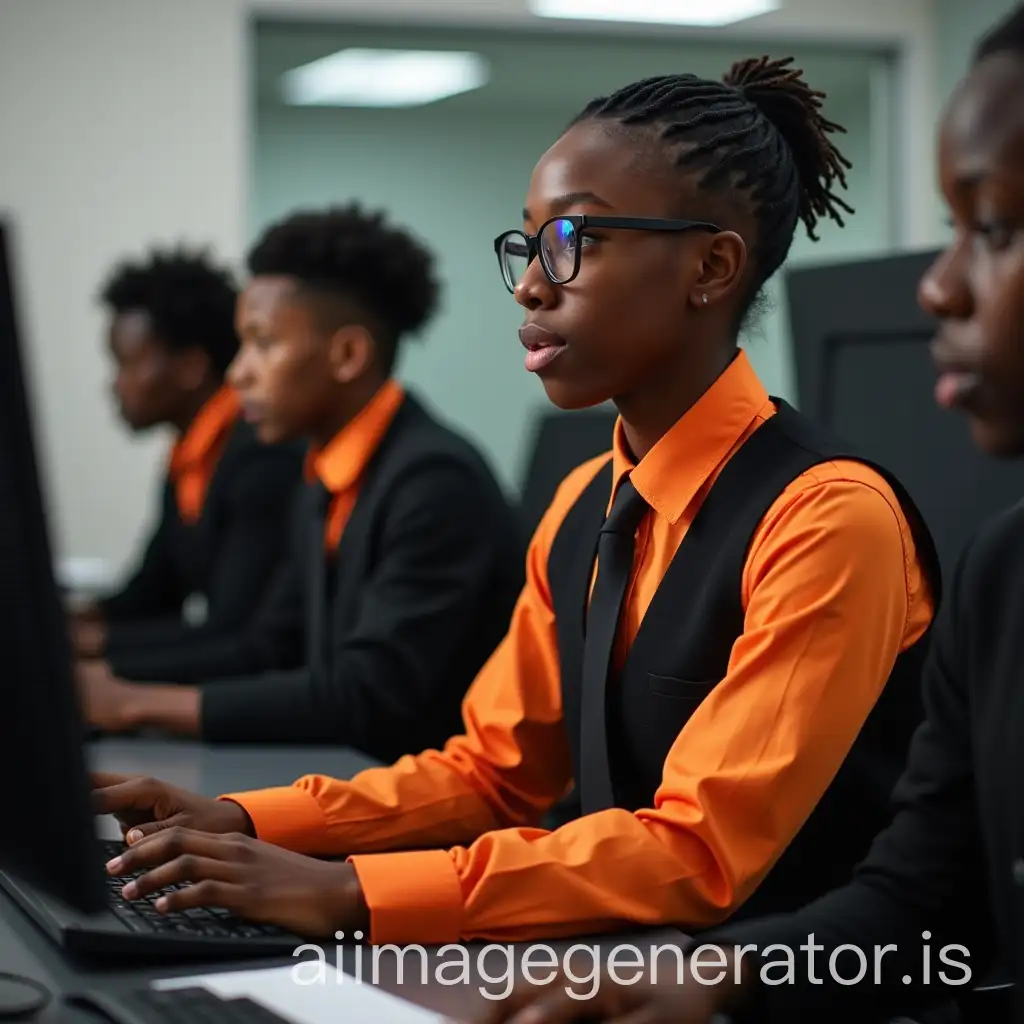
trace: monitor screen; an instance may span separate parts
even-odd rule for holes
[[[932,395],[936,376],[929,355],[930,333],[897,335],[874,334],[866,337],[838,334],[829,339],[824,378],[826,416],[830,426],[840,435],[850,438],[899,478],[919,507],[933,535],[947,580],[951,576],[957,555],[993,512],[1016,503],[1024,493],[1024,472],[1019,464],[989,457],[975,448],[964,415],[940,408]]]
[[[987,521],[1024,496],[1024,464],[994,459],[975,448],[965,416],[938,407],[933,394],[937,375],[928,351],[938,325],[917,302],[918,284],[939,253],[930,250],[795,269],[787,273],[787,294],[798,383],[797,406],[807,415],[832,429],[896,475],[917,503],[933,535],[947,581],[961,552]]]
[[[0,223],[0,656],[3,660],[3,710],[0,714],[0,799],[5,823],[0,833],[0,867],[86,912],[105,907],[105,889],[90,803],[83,749],[83,730],[73,681],[70,642],[52,568],[51,546],[42,496],[17,311],[10,226]]]

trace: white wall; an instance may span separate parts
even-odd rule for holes
[[[156,240],[205,241],[233,260],[242,246],[248,133],[243,103],[246,85],[241,0],[2,0],[0,14],[0,212],[13,216],[17,234],[23,324],[28,338],[50,500],[58,549],[65,554],[104,556],[120,563],[132,549],[154,499],[154,486],[167,439],[132,440],[114,418],[107,396],[107,366],[102,351],[102,317],[93,296],[111,262]]]

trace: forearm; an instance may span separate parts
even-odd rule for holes
[[[334,856],[410,848],[442,848],[468,842],[497,825],[493,808],[471,780],[473,769],[458,752],[449,749],[405,757],[390,766],[365,770],[348,781],[317,775],[303,776],[289,786],[226,795],[246,808],[259,838],[294,851],[319,856]]]
[[[179,642],[108,650],[106,657],[114,673],[120,678],[131,681],[144,681],[148,679],[159,679],[170,683],[198,685],[206,680],[237,677],[254,673],[269,667],[264,657],[264,652],[244,635],[211,635],[192,630],[193,636],[186,631]]]
[[[130,686],[123,704],[124,727],[126,731],[136,731],[149,728],[163,730],[185,736],[197,736],[199,732],[200,706],[198,689],[191,687],[155,684],[140,684]]]
[[[826,1018],[838,1022],[859,1022],[868,1019],[889,1019],[909,1014],[927,1003],[955,998],[983,977],[989,963],[990,947],[963,915],[924,914],[872,885],[854,884],[837,891],[797,913],[736,924],[695,939],[741,958],[752,983],[745,987],[743,1012],[736,1013],[737,1024],[788,1024],[792,1020]]]
[[[553,832],[542,833],[533,828],[505,829],[484,834],[469,846],[442,851],[398,853],[354,858],[373,916],[373,942],[423,942],[423,933],[440,942],[475,941],[512,942],[615,931],[638,926],[677,926],[689,930],[720,921],[728,915],[736,897],[728,876],[731,867],[713,855],[707,829],[678,827],[615,809],[581,818]],[[417,886],[432,899],[416,899]]]
[[[313,684],[310,672],[303,667],[292,670],[265,672],[255,676],[208,681],[200,690],[202,734],[206,741],[220,743],[247,742],[308,744],[325,743],[345,745],[344,718],[331,714],[318,703],[311,691]]]

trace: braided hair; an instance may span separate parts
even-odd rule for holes
[[[810,240],[816,241],[818,220],[826,217],[843,227],[842,211],[854,212],[834,191],[835,184],[846,187],[845,171],[852,166],[827,136],[846,129],[826,119],[821,112],[823,93],[810,89],[799,69],[790,69],[793,58],[771,60],[766,56],[736,62],[719,83],[689,74],[650,77],[592,101],[569,125],[592,120],[611,120],[626,128],[651,127],[663,142],[680,146],[675,165],[704,170],[697,187],[712,192],[740,191],[748,195],[759,231],[752,252],[756,268],[747,306],[787,257],[798,221],[803,221]]]

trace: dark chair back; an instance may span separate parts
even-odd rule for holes
[[[570,412],[554,411],[541,416],[534,422],[531,452],[521,490],[520,511],[523,528],[527,537],[532,535],[549,505],[559,485],[572,470],[589,459],[610,451],[617,414],[613,406]]]

